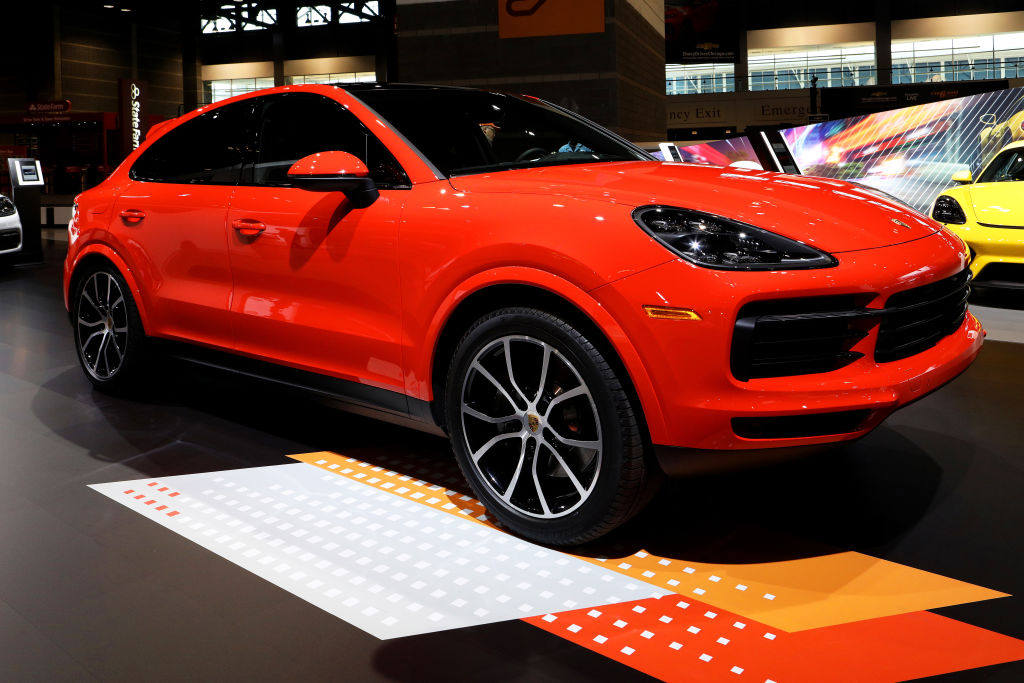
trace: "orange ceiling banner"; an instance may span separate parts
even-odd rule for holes
[[[499,38],[511,38],[562,35],[605,32],[604,0],[498,0],[499,8]]]

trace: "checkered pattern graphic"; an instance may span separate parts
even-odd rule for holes
[[[530,617],[526,622],[664,681],[723,681],[777,683],[866,683],[905,680],[990,665],[1024,658],[1024,642],[927,612],[920,612],[789,633],[680,595]]]
[[[902,680],[1024,659],[1024,642],[916,609],[1001,597],[1005,594],[857,553],[840,552],[798,560],[754,565],[711,565],[655,555],[642,550],[625,557],[578,558],[610,570],[677,593],[664,597],[546,614],[523,620],[665,681],[846,681],[857,682]],[[445,512],[489,524],[483,507],[468,496],[330,452],[292,456],[330,471],[389,490]]]
[[[174,517],[180,514],[178,510],[170,508],[169,503],[161,503],[156,498],[149,496],[160,494],[158,497],[170,499],[181,495],[176,491],[172,491],[166,486],[161,486],[159,482],[154,481],[149,483],[140,492],[130,488],[124,491],[123,494],[129,496],[135,501],[139,501],[142,505],[153,506],[153,512],[165,514],[168,517]]]
[[[158,482],[145,480],[96,485],[92,488],[325,610],[382,639],[520,618],[560,610],[646,598],[668,592],[579,559],[526,542],[487,526],[455,505],[431,503],[427,493],[417,498],[423,488],[438,496],[449,495],[442,488],[409,481],[408,497],[391,494],[371,471],[360,479],[339,476],[300,464],[169,477]]]
[[[300,462],[311,464],[333,473],[418,503],[474,521],[485,523],[492,528],[498,528],[489,522],[484,505],[470,496],[447,489],[443,486],[352,458],[325,452],[291,455]]]
[[[759,640],[775,641],[776,632],[732,614],[717,611],[698,601],[687,601],[677,594],[660,598],[528,618],[528,622],[633,667],[667,680],[729,680],[740,674],[747,674],[743,680],[771,681],[763,666],[772,660],[754,653]]]
[[[293,455],[301,464],[97,485],[96,490],[379,638],[391,638],[516,618],[665,681],[754,681],[766,683],[804,681],[897,681],[1024,659],[1024,642],[919,610],[928,607],[998,597],[1004,594],[852,552],[757,565],[711,565],[655,555],[642,550],[623,557],[575,557],[514,538],[494,527],[478,500],[443,486],[331,452]]]
[[[738,565],[709,564],[665,557],[641,551],[621,557],[582,557],[578,558],[668,592],[681,594],[766,623],[780,630],[797,631],[1005,596],[1006,594],[855,552],[838,552],[789,561]],[[490,526],[484,507],[473,498],[416,478],[335,453],[319,452],[291,456],[323,469],[444,512]]]

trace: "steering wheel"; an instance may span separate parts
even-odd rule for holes
[[[517,162],[524,161],[528,159],[538,159],[548,154],[547,150],[539,147],[535,147],[526,150],[517,156],[515,161]]]

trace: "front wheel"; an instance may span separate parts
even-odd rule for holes
[[[121,275],[112,266],[103,266],[88,272],[81,277],[73,294],[72,313],[75,342],[80,363],[88,379],[98,388],[112,392],[123,390],[134,384],[139,378],[145,365],[144,334],[135,303],[129,288]]]
[[[573,545],[592,540],[621,525],[643,507],[661,477],[646,451],[640,419],[622,381],[600,350],[576,327],[552,314],[529,308],[505,308],[479,319],[467,332],[457,348],[447,377],[446,408],[448,425],[456,457],[473,490],[500,524],[532,540],[555,545]]]

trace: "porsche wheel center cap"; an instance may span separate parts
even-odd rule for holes
[[[526,419],[527,427],[532,434],[536,434],[540,431],[541,425],[541,417],[535,413],[527,413]]]

